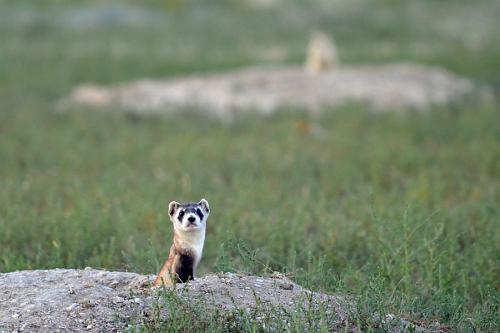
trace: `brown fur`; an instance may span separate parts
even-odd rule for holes
[[[170,286],[176,283],[183,283],[194,278],[194,271],[197,261],[193,252],[188,248],[182,246],[182,238],[175,230],[174,232],[173,244],[170,249],[168,260],[166,260],[153,284],[154,287],[161,286],[163,284]]]

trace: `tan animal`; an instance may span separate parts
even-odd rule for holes
[[[196,269],[201,259],[205,238],[206,224],[210,211],[208,200],[202,199],[197,203],[187,203],[181,204],[174,201],[170,202],[168,211],[170,219],[173,223],[174,231],[173,243],[170,249],[169,256],[154,282],[153,286],[168,285],[172,285],[175,283],[183,283],[188,281],[194,279]]]
[[[339,65],[339,60],[336,47],[334,43],[330,37],[326,34],[322,32],[315,32],[312,36],[308,46],[306,64],[305,64],[307,72],[312,74],[316,74],[327,70],[332,69]]]

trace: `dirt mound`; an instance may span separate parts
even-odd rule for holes
[[[135,113],[164,112],[181,107],[193,107],[221,117],[227,117],[239,111],[248,110],[266,114],[283,107],[298,107],[313,111],[325,106],[333,107],[352,102],[364,103],[373,110],[378,111],[397,108],[423,110],[435,104],[445,104],[461,99],[475,91],[476,87],[471,81],[456,76],[442,69],[414,64],[402,64],[346,66],[314,74],[307,73],[302,67],[259,67],[214,74],[173,78],[165,80],[142,80],[110,86],[82,85],[75,88],[69,97],[64,100],[62,106],[81,105],[97,108],[113,108]]]
[[[63,269],[27,271],[0,274],[0,332],[24,331],[29,332],[85,331],[94,332],[125,330],[130,324],[144,322],[153,317],[164,289],[153,289],[149,287],[154,277],[131,273],[103,271],[87,268],[83,270]],[[285,311],[296,311],[302,308],[308,311],[321,306],[326,316],[331,319],[332,330],[354,326],[349,323],[349,303],[345,297],[312,292],[301,287],[280,274],[265,278],[228,273],[209,275],[186,284],[179,284],[171,293],[178,295],[178,299],[186,304],[194,304],[197,300],[202,301],[207,311],[217,311],[218,315],[225,315],[232,320],[238,320],[234,315],[235,311],[242,311],[246,313],[256,308],[264,309],[276,306]],[[421,332],[420,328],[399,319],[392,332],[402,331],[410,325]],[[160,320],[169,320],[168,310],[160,310]],[[385,321],[396,319],[386,317]]]

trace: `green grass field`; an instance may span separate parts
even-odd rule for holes
[[[55,102],[77,84],[88,81],[110,83],[130,79],[217,70],[259,63],[301,63],[309,33],[316,25],[335,34],[343,62],[384,62],[403,59],[439,65],[498,89],[500,77],[500,32],[494,23],[500,12],[500,6],[494,1],[423,1],[419,2],[379,1],[338,2],[338,11],[323,8],[320,1],[294,1],[282,6],[268,8],[254,7],[237,0],[200,5],[193,1],[146,1],[143,7],[113,3],[133,19],[106,24],[93,21],[78,25],[78,10],[104,6],[101,2],[51,1],[1,1],[0,9],[0,272],[28,269],[89,266],[154,274],[166,257],[172,234],[166,211],[169,200],[192,201],[207,197],[212,209],[200,275],[214,271],[240,271],[264,275],[274,270],[292,273],[296,282],[315,290],[359,296],[360,321],[367,312],[392,313],[426,323],[438,321],[452,331],[475,332],[499,332],[500,231],[500,103],[473,100],[421,114],[392,112],[373,114],[356,104],[315,116],[299,111],[281,113],[267,118],[246,114],[227,124],[189,112],[139,118],[123,114],[83,110],[69,113],[54,113]],[[326,135],[318,137],[300,132],[300,123],[321,124]],[[368,331],[378,331],[368,320],[361,325]],[[275,46],[279,52],[265,52]]]

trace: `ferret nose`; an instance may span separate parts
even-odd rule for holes
[[[195,217],[191,216],[189,217],[188,218],[189,223],[190,222],[194,222],[195,221]]]

